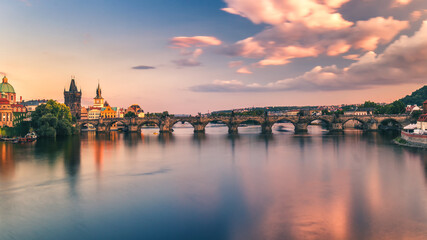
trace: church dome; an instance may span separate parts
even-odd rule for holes
[[[3,79],[2,83],[0,83],[0,92],[3,93],[15,93],[15,91],[12,85],[8,83],[8,80],[6,76],[4,76]]]

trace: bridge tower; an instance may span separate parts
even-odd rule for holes
[[[82,94],[81,89],[79,92],[78,90],[75,83],[75,79],[73,77],[70,84],[69,91],[64,90],[64,104],[70,108],[70,113],[78,119],[80,119],[81,111],[81,98]]]

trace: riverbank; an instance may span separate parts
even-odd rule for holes
[[[427,145],[425,144],[420,143],[410,142],[400,137],[396,137],[398,138],[393,139],[393,143],[394,143],[401,146],[415,148],[427,149]]]

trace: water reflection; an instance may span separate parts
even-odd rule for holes
[[[68,177],[68,182],[70,189],[70,194],[74,196],[78,196],[78,191],[77,189],[78,185],[80,168],[81,158],[81,142],[79,136],[73,136],[68,139],[63,141],[64,143],[64,148],[63,152],[64,156],[64,166],[65,172]]]
[[[423,239],[427,234],[427,155],[425,150],[405,148],[391,144],[391,135],[358,131],[346,131],[340,134],[317,131],[314,125],[310,134],[291,134],[279,131],[272,135],[253,133],[254,127],[239,127],[239,135],[215,134],[193,134],[191,128],[176,128],[173,134],[155,134],[151,132],[97,134],[93,132],[67,139],[39,140],[34,145],[16,145],[0,142],[0,239],[59,239],[122,239],[127,238],[170,239]],[[226,132],[226,127],[215,127],[214,131]]]
[[[0,179],[3,181],[9,180],[13,178],[15,170],[14,154],[13,153],[14,149],[12,145],[7,143],[1,142],[0,143],[0,147],[1,151],[0,158]]]

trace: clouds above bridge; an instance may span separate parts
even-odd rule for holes
[[[398,20],[392,17],[384,17],[380,16],[364,20],[354,21],[354,22],[344,19],[339,9],[351,0],[328,0],[324,1],[314,0],[303,0],[299,1],[281,0],[248,1],[243,0],[226,0],[228,7],[221,10],[244,17],[256,24],[266,24],[271,25],[256,35],[243,39],[227,47],[224,51],[228,55],[248,58],[259,59],[255,64],[250,64],[252,68],[274,65],[285,65],[298,58],[317,57],[321,55],[334,56],[345,54],[352,50],[356,50],[360,54],[377,49],[381,45],[387,44],[403,30],[409,27],[408,20]],[[401,0],[398,4],[405,4]]]
[[[216,37],[210,36],[203,36],[185,37],[182,36],[178,37],[174,37],[169,41],[169,45],[171,48],[175,48],[180,50],[180,55],[186,57],[171,61],[179,67],[191,67],[200,66],[201,62],[198,61],[198,57],[203,53],[202,47],[213,46],[217,46],[222,44],[221,40],[217,39]]]
[[[345,68],[340,68],[334,65],[324,67],[320,66],[316,66],[312,70],[294,78],[289,78],[266,84],[256,83],[246,84],[239,80],[223,81],[217,80],[210,84],[199,85],[189,88],[193,91],[200,92],[250,92],[283,91],[295,90],[304,91],[326,91],[356,89],[362,89],[374,86],[388,85],[410,83],[425,83],[427,74],[427,35],[427,21],[425,20],[419,30],[411,37],[404,35],[391,44],[380,54],[370,51],[361,56],[356,62]]]

